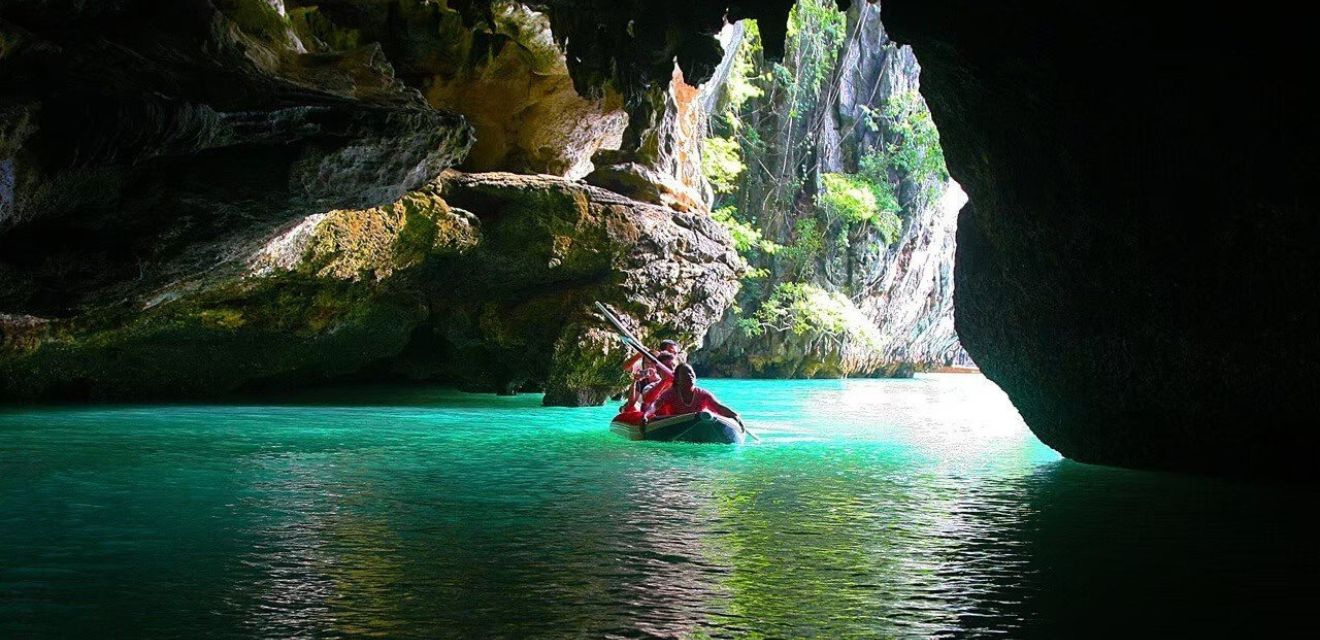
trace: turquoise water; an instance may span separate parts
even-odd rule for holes
[[[740,408],[764,442],[743,447],[628,442],[607,432],[611,408],[540,408],[537,395],[504,398],[417,387],[340,389],[279,405],[65,407],[0,410],[0,638],[81,637],[293,638],[904,637],[958,636],[1065,637],[1104,632],[1142,635],[1157,630],[1261,631],[1304,615],[1316,604],[1317,551],[1308,521],[1315,495],[1309,487],[1249,484],[1097,467],[1064,461],[1032,436],[1000,391],[980,376],[946,375],[903,381],[702,381],[724,401]]]

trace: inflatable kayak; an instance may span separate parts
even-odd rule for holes
[[[704,411],[695,413],[661,417],[644,424],[641,413],[636,411],[619,413],[611,423],[611,430],[632,440],[691,442],[698,443],[743,444],[745,435],[738,423],[733,420]]]

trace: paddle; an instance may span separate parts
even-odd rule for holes
[[[623,336],[631,340],[635,344],[644,346],[626,327],[617,316],[615,316],[608,308],[598,301],[594,304],[605,316],[607,320],[619,330]]]
[[[598,301],[594,304],[604,315],[609,322],[621,333],[624,343],[634,348],[644,357],[671,376],[673,375],[673,371],[668,367],[659,361],[626,327],[610,310]]]
[[[627,345],[635,349],[646,358],[672,376],[673,371],[660,362],[623,324],[610,310],[598,301],[594,303],[612,325],[621,332],[621,337]],[[745,433],[757,441],[761,441],[760,437],[749,429],[739,420],[740,425]]]

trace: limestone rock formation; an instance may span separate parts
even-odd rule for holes
[[[462,160],[473,138],[466,122],[433,108],[419,90],[439,68],[426,62],[436,38],[410,29],[414,10],[461,22],[479,54],[474,77],[525,54],[502,48],[544,39],[502,31],[499,7],[488,0],[276,0],[12,0],[0,4],[0,362],[5,397],[117,397],[184,394],[351,375],[463,380],[443,363],[488,358],[468,382],[483,389],[549,383],[553,402],[595,401],[606,389],[608,338],[587,331],[581,344],[561,339],[573,323],[590,323],[587,298],[605,297],[658,336],[713,319],[732,294],[735,265],[726,236],[700,215],[642,204],[562,179],[471,178],[440,199],[463,203],[417,215],[387,207],[372,215],[327,213],[383,207],[427,186],[440,170]],[[884,25],[922,60],[922,89],[940,129],[951,172],[971,196],[958,224],[958,333],[986,372],[1004,387],[1042,441],[1081,461],[1222,472],[1314,474],[1278,454],[1317,450],[1311,407],[1320,353],[1314,192],[1319,134],[1306,117],[1317,110],[1307,22],[1266,6],[1214,12],[1177,5],[1086,0],[1071,3],[885,0]],[[548,19],[584,113],[628,113],[621,153],[641,151],[677,64],[692,87],[715,75],[723,55],[714,37],[728,18],[758,17],[768,59],[782,56],[790,1],[542,0],[525,5]],[[518,143],[494,165],[515,157],[574,174],[579,153],[540,155],[547,142]],[[672,281],[675,307],[653,308],[632,290]],[[528,80],[527,91],[563,97],[561,76]],[[598,136],[573,132],[540,138],[588,148]],[[716,275],[690,287],[681,276],[699,269]],[[533,102],[522,122],[556,124],[539,116]],[[435,226],[431,244],[405,238]],[[437,89],[436,102],[463,102]],[[497,281],[511,288],[489,300]]]
[[[753,129],[763,148],[743,141],[746,165],[736,190],[721,200],[762,235],[786,246],[773,254],[754,253],[751,259],[768,273],[764,280],[751,283],[740,297],[741,316],[732,314],[711,332],[698,360],[707,373],[743,377],[905,376],[959,360],[963,355],[953,323],[953,255],[957,214],[965,198],[956,184],[949,183],[940,159],[923,157],[928,151],[910,143],[908,150],[893,151],[897,141],[930,133],[909,130],[925,109],[918,96],[920,67],[910,48],[891,42],[882,25],[878,6],[859,2],[845,16],[826,11],[828,4],[817,1],[807,16],[800,15],[785,67],[771,67],[769,75],[794,79],[784,91],[772,84],[743,111],[755,114],[740,126]],[[841,176],[865,189],[878,189],[888,195],[889,222],[847,220],[823,205],[824,183]],[[893,160],[900,153],[910,153],[910,159]],[[772,307],[782,319],[770,318]],[[735,132],[741,141],[751,136]]]
[[[625,120],[614,88],[599,85],[585,99],[577,93],[545,17],[518,3],[494,2],[477,7],[424,1],[303,3],[256,0],[125,1],[91,6],[31,2],[4,6],[0,60],[6,90],[0,108],[0,396],[7,399],[158,398],[211,396],[245,390],[282,389],[333,379],[402,377],[457,383],[474,390],[546,389],[549,404],[598,403],[624,383],[616,366],[622,351],[592,314],[591,303],[601,299],[645,322],[638,333],[696,341],[731,302],[739,267],[726,232],[706,218],[694,197],[680,213],[560,179],[502,174],[436,174],[455,164],[580,176],[594,151],[620,136]],[[470,115],[476,131],[463,119],[435,106]]]
[[[1320,390],[1320,306],[1315,285],[1320,271],[1313,240],[1320,226],[1314,195],[1319,130],[1306,114],[1317,112],[1316,85],[1311,59],[1294,48],[1310,39],[1309,24],[1267,9],[1241,6],[1231,11],[1196,11],[1184,6],[1107,2],[1070,3],[885,0],[883,19],[897,41],[910,43],[923,64],[922,87],[942,135],[950,170],[971,197],[959,220],[956,281],[958,333],[983,370],[1007,392],[1035,433],[1046,443],[1075,460],[1135,466],[1314,477],[1314,470],[1288,455],[1317,449],[1312,402]]]
[[[618,368],[625,351],[592,306],[602,300],[633,320],[644,339],[673,338],[694,344],[732,301],[739,265],[726,232],[703,215],[633,201],[603,190],[547,176],[450,173],[389,205],[369,210],[339,210],[313,215],[273,236],[239,263],[241,275],[183,283],[129,306],[111,306],[62,321],[15,315],[0,316],[0,397],[11,399],[106,399],[198,397],[293,387],[343,378],[398,378],[455,383],[472,390],[508,392],[545,389],[547,404],[598,404],[627,382]]]
[[[575,90],[564,53],[552,33],[548,17],[521,3],[502,0],[488,3],[482,11],[460,11],[461,3],[420,2],[416,0],[392,0],[381,2],[290,2],[290,21],[306,47],[326,53],[355,49],[370,43],[378,43],[403,82],[422,91],[434,108],[463,115],[476,131],[476,142],[461,166],[468,171],[501,170],[579,178],[592,171],[591,157],[599,148],[618,149],[627,121],[622,95],[610,86],[595,87],[584,97]]]
[[[488,174],[454,177],[445,184],[446,200],[474,213],[482,220],[484,239],[463,275],[450,281],[459,283],[457,301],[475,298],[483,302],[462,304],[435,330],[452,333],[455,327],[471,327],[478,341],[453,336],[449,342],[472,347],[462,359],[498,363],[506,378],[491,381],[498,387],[545,379],[546,404],[598,404],[626,383],[618,366],[627,352],[591,306],[596,300],[605,301],[633,325],[642,340],[674,339],[688,345],[698,344],[704,333],[732,303],[741,266],[727,232],[702,212],[685,212],[633,201],[608,191],[548,177]]]
[[[0,74],[5,92],[0,107],[0,158],[4,196],[0,202],[0,305],[10,313],[66,314],[84,306],[104,304],[211,269],[292,220],[336,207],[365,207],[390,202],[462,158],[471,143],[470,128],[459,118],[431,109],[417,92],[398,83],[377,47],[324,55],[306,53],[275,11],[259,0],[182,0],[166,3],[126,0],[76,8],[59,3],[7,3],[0,15]]]

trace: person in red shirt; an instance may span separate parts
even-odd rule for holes
[[[672,372],[676,366],[675,357],[672,353],[661,352],[656,358],[663,367],[648,367],[642,373],[637,375],[631,387],[627,401],[620,409],[620,414],[634,414],[640,419],[641,411],[653,404],[660,395],[670,387],[672,380]]]
[[[679,415],[707,411],[736,420],[745,433],[746,428],[737,412],[719,402],[713,394],[696,386],[696,373],[689,364],[683,363],[676,367],[672,386],[658,397],[652,405],[646,408],[644,417]]]

